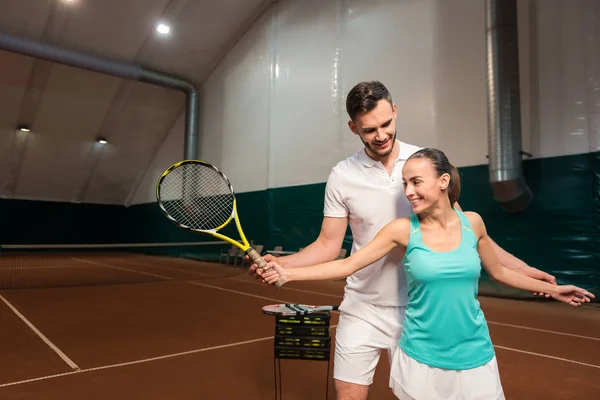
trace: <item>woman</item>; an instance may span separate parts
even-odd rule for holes
[[[529,291],[546,293],[555,299],[577,307],[595,296],[583,289],[571,285],[558,286],[530,278],[503,267],[494,252],[481,217],[475,212],[461,212],[453,207],[460,194],[460,179],[456,168],[451,165],[442,151],[435,149],[424,149],[412,154],[403,168],[405,195],[411,203],[414,213],[411,217],[396,220],[385,226],[371,242],[346,259],[303,268],[285,269],[271,261],[262,275],[264,281],[272,284],[282,277],[287,281],[337,279],[346,277],[379,259],[396,247],[404,249],[403,265],[407,276],[409,300],[406,310],[404,326],[391,369],[390,386],[397,397],[403,400],[437,399],[484,400],[504,399],[494,350],[484,316],[476,297],[482,265],[493,279],[512,287]]]

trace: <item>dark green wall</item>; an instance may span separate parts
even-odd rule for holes
[[[600,294],[600,152],[587,154],[524,161],[524,176],[534,195],[533,203],[522,213],[514,214],[503,212],[493,199],[491,187],[487,182],[487,166],[477,166],[459,169],[463,182],[460,202],[462,209],[479,212],[484,219],[489,234],[498,244],[530,265],[555,275],[559,283],[568,283],[580,285]],[[495,285],[499,290],[507,290]]]
[[[486,223],[490,236],[504,248],[531,265],[555,275],[560,283],[571,283],[583,286],[600,294],[600,152],[587,154],[524,161],[525,177],[536,198],[526,211],[518,214],[504,213],[493,199],[486,165],[460,168],[462,182],[461,207],[481,214]],[[215,239],[178,228],[164,217],[155,203],[127,207],[103,205],[61,203],[0,199],[0,239],[2,244],[125,243],[201,241],[211,241]],[[248,239],[271,248],[276,245],[283,245],[284,249],[295,250],[308,244],[318,235],[322,218],[324,183],[242,193],[238,195],[239,214]],[[214,259],[224,246],[208,246],[196,251],[199,257]],[[506,294],[508,290],[489,284],[486,290]],[[349,230],[344,245],[349,250],[352,240]],[[235,226],[229,226],[225,231],[235,237]]]
[[[127,210],[123,206],[109,205],[99,205],[36,201],[0,199],[0,244],[56,244],[121,243],[124,239],[118,227]]]

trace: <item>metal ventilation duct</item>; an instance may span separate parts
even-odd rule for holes
[[[184,153],[185,159],[197,159],[199,148],[199,93],[194,84],[184,79],[161,72],[149,70],[137,65],[123,63],[76,52],[23,38],[0,33],[0,49],[58,63],[133,80],[141,81],[152,84],[184,91],[186,95],[186,115]]]
[[[518,212],[524,210],[531,203],[533,196],[523,177],[522,167],[519,71],[517,20],[517,9],[516,0],[486,0],[486,37],[488,126],[489,176],[495,199],[504,210],[510,212]]]

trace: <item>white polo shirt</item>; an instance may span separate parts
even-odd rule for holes
[[[402,169],[407,159],[421,148],[397,140],[401,149],[390,176],[381,162],[370,159],[364,148],[348,158],[338,163],[332,170],[327,181],[324,208],[324,217],[348,217],[353,239],[351,254],[370,242],[384,226],[395,219],[409,216],[412,212],[412,207],[404,195],[402,179]],[[402,263],[403,253],[401,249],[395,249],[378,261],[348,277],[346,281],[345,294],[367,303],[388,306],[405,306],[408,300],[406,279]]]

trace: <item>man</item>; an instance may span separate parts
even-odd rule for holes
[[[404,195],[401,172],[406,159],[421,148],[396,140],[396,107],[386,87],[378,81],[358,83],[348,94],[346,104],[350,130],[362,140],[364,148],[336,165],[331,171],[326,187],[323,222],[319,236],[314,242],[298,253],[278,258],[267,255],[266,261],[276,260],[283,267],[291,268],[317,264],[335,259],[339,253],[348,223],[352,231],[354,252],[372,240],[381,228],[394,219],[409,216],[412,212],[411,205]],[[336,332],[334,364],[334,381],[338,400],[366,400],[381,350],[387,349],[390,363],[401,333],[405,307],[408,301],[406,279],[401,263],[403,256],[400,250],[394,250],[385,257],[347,278],[344,297],[340,307],[341,312]],[[529,276],[555,284],[554,277],[527,265],[492,242],[495,250],[503,265]],[[259,278],[260,273],[253,264],[248,271]]]

